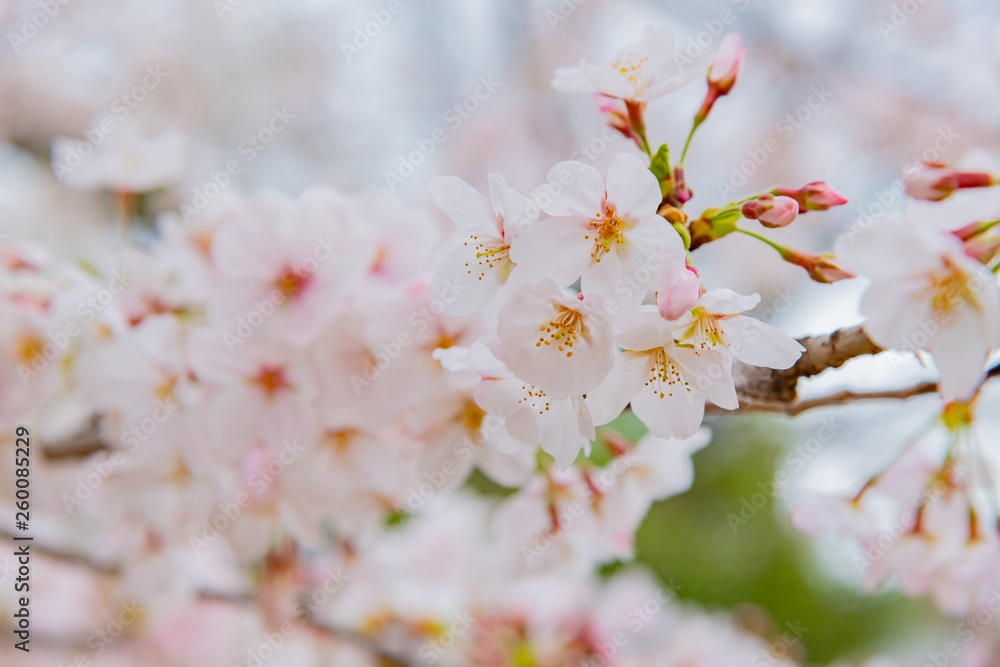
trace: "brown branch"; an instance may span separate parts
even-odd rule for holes
[[[119,569],[116,565],[94,561],[85,555],[68,553],[35,540],[27,541],[18,540],[15,544],[30,544],[30,551],[62,562],[83,567],[101,575],[112,576],[119,574]],[[15,535],[5,529],[0,529],[0,535],[14,542]]]
[[[797,340],[805,349],[797,363],[788,369],[780,370],[764,369],[737,364],[733,374],[742,381],[738,383],[737,389],[741,399],[772,401],[787,403],[795,402],[797,395],[798,378],[815,376],[828,369],[840,367],[853,358],[880,353],[882,349],[871,341],[860,325],[835,331],[828,335],[802,338]]]
[[[100,438],[98,422],[98,418],[92,418],[84,430],[64,440],[53,443],[43,443],[42,452],[47,461],[59,461],[67,459],[75,459],[84,458],[92,454],[107,448]]]
[[[407,667],[411,663],[381,646],[364,635],[355,631],[324,624],[307,615],[300,620],[304,626],[319,635],[347,642],[366,650],[381,659],[383,664],[395,667]],[[64,552],[36,541],[18,541],[17,544],[29,544],[32,553],[84,568],[102,576],[117,576],[121,570],[118,566],[96,561],[84,555]],[[198,596],[201,600],[221,602],[237,605],[248,605],[256,602],[254,596],[243,594],[230,594],[214,591],[199,591]],[[14,534],[4,529],[0,529],[0,535],[13,541]],[[58,644],[60,638],[47,638],[50,645]]]
[[[826,396],[804,400],[798,399],[794,389],[790,400],[781,400],[786,394],[753,396],[745,393],[738,387],[740,406],[738,412],[758,412],[781,413],[794,416],[811,409],[855,401],[889,399],[904,400],[915,396],[937,392],[937,382],[925,381],[909,387],[883,391],[861,392],[842,390]],[[840,348],[839,356],[831,356],[831,360],[836,364],[825,367],[816,362],[817,356],[803,363],[802,367],[806,372],[794,377],[795,382],[800,377],[807,377],[818,374],[827,368],[837,368],[852,357],[844,357],[845,349],[862,350],[864,346],[863,342],[857,341],[852,348]],[[716,414],[731,414],[735,411],[728,411],[708,403],[706,412]],[[990,369],[986,374],[986,380],[1000,376],[1000,364]],[[766,381],[756,380],[752,386],[756,389],[768,386]],[[787,371],[770,371],[774,374],[787,373],[799,365]],[[829,337],[820,337],[801,341],[822,340]],[[861,352],[857,356],[873,352]]]
[[[739,412],[761,412],[782,413],[793,417],[809,409],[863,400],[896,399],[905,399],[915,396],[935,392],[938,385],[934,382],[923,382],[916,385],[902,389],[873,392],[856,392],[845,390],[814,399],[802,400],[794,400],[790,402],[759,400],[741,399]],[[706,406],[707,411],[719,414],[733,413],[714,406]]]
[[[321,636],[334,639],[352,644],[371,653],[381,659],[383,665],[396,667],[408,667],[411,663],[404,658],[380,646],[375,642],[363,634],[346,628],[337,627],[325,624],[308,614],[298,620],[306,627],[313,632]],[[201,591],[198,596],[203,600],[220,602],[244,606],[253,604],[257,601],[253,596],[248,594],[236,595],[212,591]]]

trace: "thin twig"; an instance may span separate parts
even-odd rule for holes
[[[348,629],[331,626],[320,622],[309,616],[301,619],[302,624],[318,634],[350,643],[363,649],[382,659],[383,663],[397,667],[406,667],[411,663],[382,647],[362,634]],[[18,542],[22,544],[29,544],[31,552],[66,563],[81,567],[103,576],[115,576],[119,574],[120,567],[99,562],[80,554],[67,553],[33,540]],[[229,594],[216,591],[202,591],[197,594],[200,599],[244,606],[255,603],[255,597],[245,594]],[[4,529],[0,529],[0,535],[12,541],[15,535]],[[52,638],[51,642],[58,642],[58,638]]]

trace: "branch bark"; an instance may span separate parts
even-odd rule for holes
[[[860,325],[835,331],[828,335],[802,338],[797,340],[805,349],[797,363],[790,368],[781,370],[764,369],[738,364],[733,374],[742,380],[736,387],[742,401],[754,402],[758,399],[765,402],[791,403],[797,400],[797,386],[799,378],[815,376],[828,369],[841,367],[848,361],[859,356],[874,355],[883,350],[873,343]]]
[[[380,646],[373,640],[360,633],[344,628],[335,627],[319,622],[309,615],[299,620],[303,625],[316,634],[346,642],[368,651],[382,660],[382,664],[393,667],[407,667],[411,662]],[[34,540],[20,544],[29,544],[32,552],[66,563],[81,567],[99,575],[113,577],[119,574],[119,566],[95,561],[84,555],[65,552]],[[200,591],[198,597],[202,599],[237,605],[249,605],[257,603],[253,596],[226,594],[213,591]],[[14,534],[0,527],[0,536],[13,541]]]

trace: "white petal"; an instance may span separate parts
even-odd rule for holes
[[[600,172],[592,166],[578,161],[563,161],[554,166],[547,175],[547,183],[536,190],[531,197],[545,213],[554,216],[581,215],[589,219],[595,217],[601,212],[605,194],[604,179]]]
[[[464,232],[494,238],[500,238],[500,230],[493,208],[481,193],[461,179],[453,176],[439,176],[430,181],[430,190],[437,205],[448,214],[458,229]]]
[[[753,308],[760,302],[760,296],[755,293],[751,295],[741,295],[729,289],[721,288],[704,293],[699,300],[697,306],[705,308],[709,313],[718,314],[737,314]]]
[[[647,354],[627,351],[616,356],[614,366],[603,382],[596,388],[587,394],[586,401],[595,425],[603,425],[618,417],[632,399],[643,386],[649,358]]]
[[[577,93],[592,92],[596,89],[585,72],[586,62],[582,61],[580,66],[562,67],[556,69],[551,84],[555,89],[562,92]]]
[[[797,362],[805,348],[775,327],[750,317],[741,315],[733,318],[720,321],[720,327],[730,345],[729,350],[738,360],[750,365],[778,369],[789,368]]]
[[[475,247],[470,239],[470,245],[464,245],[454,249],[443,258],[431,281],[430,289],[432,298],[444,304],[444,312],[456,315],[465,315],[482,309],[492,300],[503,281],[505,272],[510,271],[511,264],[505,259],[494,261],[492,266],[476,257]]]
[[[953,314],[947,326],[942,325],[936,333],[930,347],[940,373],[939,390],[945,400],[968,400],[985,378],[985,365],[990,352],[989,347],[982,335],[977,315],[973,309],[968,306]]]
[[[682,389],[660,392],[651,384],[644,387],[632,400],[632,410],[654,435],[665,437],[687,438],[693,436],[698,430],[703,420],[705,398],[701,393]]]
[[[660,188],[656,178],[645,163],[637,157],[628,153],[621,153],[616,156],[608,172],[607,183],[607,195],[609,203],[614,205],[619,216],[630,215],[638,219],[644,219],[657,211],[661,200]]]
[[[532,282],[548,278],[554,281],[562,288],[575,282],[589,263],[593,241],[585,238],[588,232],[585,222],[573,217],[553,217],[541,221],[527,228],[513,241],[510,251],[510,258],[516,265],[517,278],[526,282]]]

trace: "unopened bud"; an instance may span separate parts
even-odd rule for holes
[[[699,274],[693,266],[687,265],[678,280],[667,288],[656,292],[656,304],[661,315],[668,320],[677,320],[692,309],[700,296],[700,290],[701,286]]]
[[[793,249],[785,248],[780,252],[784,260],[802,267],[806,270],[814,281],[822,283],[832,283],[842,280],[855,278],[856,274],[849,271],[842,266],[833,254],[827,253],[816,255],[801,252]]]
[[[731,33],[723,39],[710,67],[707,75],[708,89],[704,100],[694,119],[696,126],[706,119],[715,103],[719,98],[729,93],[736,81],[742,69],[745,59],[746,51],[741,38],[737,35]]]
[[[991,174],[983,172],[960,172],[946,164],[938,162],[923,162],[905,171],[903,177],[906,188],[906,193],[915,199],[929,201],[941,201],[960,189],[995,186],[1000,180]]]
[[[784,188],[776,188],[770,193],[777,196],[786,196],[796,200],[801,214],[812,210],[827,210],[834,207],[846,204],[849,200],[823,181],[818,181],[807,184],[800,189]]]
[[[741,209],[744,217],[757,220],[767,227],[774,228],[787,226],[795,220],[799,211],[799,206],[796,200],[786,196],[776,196],[769,194],[765,194],[752,201],[745,203]]]

